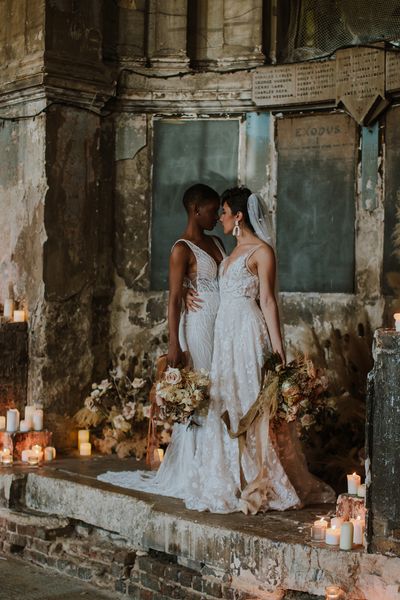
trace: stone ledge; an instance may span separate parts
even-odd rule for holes
[[[44,469],[25,474],[26,482],[23,499],[26,509],[49,515],[57,514],[61,519],[72,519],[106,531],[118,539],[124,539],[133,548],[140,551],[156,551],[176,557],[178,561],[207,568],[208,576],[220,579],[229,575],[234,588],[265,598],[279,590],[295,590],[322,596],[326,586],[334,583],[346,590],[348,600],[400,600],[400,559],[354,551],[349,553],[312,544],[309,540],[309,525],[318,510],[291,511],[290,514],[273,512],[253,517],[241,515],[218,515],[185,510],[181,501],[117,488],[85,476]],[[0,488],[3,479],[6,475],[0,474]]]

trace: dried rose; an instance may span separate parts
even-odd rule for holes
[[[85,400],[84,404],[86,408],[92,412],[97,412],[97,408],[94,401],[92,397],[87,397]]]
[[[123,409],[122,413],[125,419],[131,419],[135,416],[136,408],[136,403],[134,402],[127,402],[127,403],[123,408]]]
[[[132,382],[132,387],[136,389],[140,389],[141,388],[145,385],[146,381],[144,379],[140,378],[134,378]]]
[[[182,381],[182,376],[180,370],[176,368],[169,367],[165,373],[164,378],[167,383],[172,385],[176,385]]]
[[[130,430],[130,425],[125,419],[122,415],[117,415],[119,416],[114,417],[112,422],[116,430],[126,431],[125,432]]]
[[[315,422],[315,417],[311,414],[305,414],[301,419],[301,423],[302,427],[306,428],[306,429],[312,426],[316,421]]]

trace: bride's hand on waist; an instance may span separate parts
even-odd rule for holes
[[[203,301],[199,296],[196,290],[189,288],[187,291],[184,301],[185,301],[185,307],[187,311],[195,312],[203,307],[200,305],[204,302]]]

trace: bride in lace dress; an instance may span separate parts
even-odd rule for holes
[[[269,223],[258,197],[245,188],[234,188],[224,193],[221,220],[225,233],[233,233],[237,239],[237,245],[231,255],[222,261],[219,272],[220,304],[215,324],[214,349],[211,372],[211,403],[207,418],[202,428],[201,442],[197,445],[193,467],[189,474],[185,501],[188,508],[222,513],[240,511],[253,514],[271,509],[282,510],[299,507],[306,502],[332,502],[335,498],[333,490],[310,474],[297,437],[289,428],[281,427],[278,437],[271,426],[267,412],[254,420],[247,430],[245,442],[241,448],[238,439],[230,439],[221,416],[227,410],[232,431],[237,431],[240,420],[254,403],[260,390],[262,369],[268,352],[272,350],[279,353],[284,364],[285,359],[280,330],[278,309],[275,294],[275,259]]]
[[[188,223],[182,237],[172,247],[170,259],[168,320],[169,332],[168,365],[176,366],[182,363],[184,350],[188,352],[194,369],[203,368],[209,372],[211,368],[215,320],[219,305],[218,266],[225,256],[224,248],[218,238],[206,235],[204,231],[214,229],[219,217],[220,200],[217,192],[208,186],[197,183],[186,191],[183,198],[183,203],[188,214]],[[137,471],[109,472],[99,475],[98,479],[120,486],[152,493],[185,499],[187,492],[187,483],[193,470],[193,463],[198,440],[202,433],[202,427],[189,428],[184,424],[175,424],[170,442],[163,461],[157,472]],[[196,292],[196,296],[201,302],[201,310],[181,312],[184,287]]]

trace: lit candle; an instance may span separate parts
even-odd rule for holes
[[[90,433],[89,430],[79,430],[78,433],[78,446],[79,446],[83,443],[88,443],[89,441],[89,437]]]
[[[10,409],[8,410],[7,411],[7,422],[6,429],[7,427],[7,432],[15,432],[18,430],[19,424],[19,411],[16,409]]]
[[[39,445],[33,445],[31,449],[33,454],[38,457],[38,461],[41,461],[43,458],[43,451],[41,446]]]
[[[396,313],[394,314],[395,324],[395,330],[398,332],[400,332],[400,313]]]
[[[39,462],[39,459],[37,455],[35,454],[30,454],[27,461],[30,466],[37,466]]]
[[[25,311],[23,310],[14,310],[13,315],[13,321],[16,322],[25,322]]]
[[[26,450],[22,450],[21,455],[21,461],[24,462],[28,462],[28,458],[35,455],[33,451],[28,449],[24,449]]]
[[[353,525],[354,530],[353,537],[353,541],[354,545],[362,545],[364,540],[364,532],[365,524],[364,519],[363,521],[359,515],[356,519],[351,519],[351,521]]]
[[[358,486],[357,491],[357,496],[363,498],[365,498],[366,492],[366,488],[365,484],[362,484]]]
[[[357,495],[358,486],[361,484],[361,478],[358,474],[354,473],[350,475],[347,475],[348,493],[348,494]]]
[[[7,319],[12,319],[14,310],[14,300],[9,298],[4,300],[4,317]]]
[[[4,416],[0,416],[0,430],[5,430],[6,426],[6,418]]]
[[[339,517],[332,517],[331,520],[330,524],[332,528],[333,527],[340,528],[343,522],[344,522],[343,518]]]
[[[13,456],[10,454],[3,454],[2,459],[2,464],[5,466],[12,466],[13,462]]]
[[[333,528],[327,528],[326,531],[325,540],[326,544],[335,546],[339,545],[340,539],[340,529],[335,526],[331,527]]]
[[[340,532],[340,543],[339,547],[343,550],[347,550],[347,551],[352,549],[353,541],[353,536],[354,528],[352,522],[346,522],[341,525]]]
[[[24,419],[20,421],[20,425],[19,426],[20,432],[28,432],[30,429],[31,422],[25,419]]]
[[[79,446],[79,452],[81,456],[90,456],[91,454],[91,443],[87,442],[83,443],[82,442]]]
[[[32,418],[33,425],[33,429],[36,431],[41,431],[43,428],[43,409],[41,409],[35,408]]]
[[[46,447],[44,450],[44,460],[48,462],[54,460],[56,457],[56,451],[54,447]]]
[[[339,586],[329,586],[325,588],[326,596],[326,600],[340,600],[341,596],[341,588],[337,587]]]
[[[314,521],[314,523],[312,527],[311,528],[311,539],[315,541],[325,541],[325,537],[326,531],[328,524],[322,517],[321,519]]]

